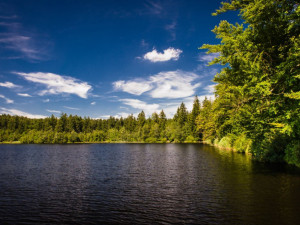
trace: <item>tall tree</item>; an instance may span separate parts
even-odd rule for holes
[[[174,116],[174,120],[178,123],[181,128],[184,126],[187,121],[188,116],[188,112],[184,103],[182,102],[180,106],[179,106],[175,115]]]
[[[290,161],[285,155],[290,151],[298,152],[290,154],[298,158],[300,164],[300,149],[298,140],[300,139],[300,122],[299,91],[300,87],[299,72],[300,51],[299,47],[300,29],[300,15],[299,2],[295,0],[284,1],[280,0],[233,0],[223,3],[215,15],[231,10],[238,10],[243,20],[243,24],[231,24],[224,20],[212,31],[221,39],[221,43],[216,45],[203,45],[202,48],[209,49],[208,53],[219,53],[219,56],[211,64],[227,65],[213,80],[217,82],[215,107],[217,111],[217,135],[222,136],[233,134],[246,133],[249,138],[253,139],[252,153],[256,158],[264,160],[285,160]],[[292,146],[288,145],[293,142]]]
[[[193,103],[193,107],[191,113],[189,114],[188,123],[189,131],[192,136],[197,139],[199,138],[199,132],[197,132],[196,121],[196,119],[200,113],[200,104],[199,100],[197,96],[196,95]]]

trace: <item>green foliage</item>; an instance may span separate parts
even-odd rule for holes
[[[218,143],[218,147],[222,148],[231,149],[232,147],[232,138],[231,140],[230,136],[224,136]]]
[[[188,136],[187,136],[184,142],[187,143],[193,143],[197,142],[197,138],[193,137],[195,136],[190,135]]]
[[[145,142],[148,143],[157,143],[157,139],[153,137],[150,137],[146,139]]]
[[[244,21],[242,24],[231,24],[226,21],[222,21],[213,30],[217,38],[221,39],[220,44],[214,45],[203,44],[202,49],[208,49],[208,53],[218,53],[219,57],[213,60],[209,65],[220,64],[224,66],[220,73],[216,74],[214,80],[216,84],[216,99],[210,107],[202,105],[202,112],[197,118],[197,128],[203,135],[203,140],[210,140],[215,139],[216,144],[223,146],[231,146],[240,152],[249,151],[255,159],[266,161],[285,161],[298,165],[299,157],[297,153],[297,147],[291,147],[290,143],[300,139],[300,100],[299,96],[300,86],[300,7],[297,1],[265,0],[258,1],[252,0],[233,0],[229,2],[224,2],[214,15],[233,10],[237,10]]]
[[[63,112],[59,118],[53,116],[43,119],[30,119],[25,117],[5,115],[0,115],[0,142],[10,142],[19,141],[22,143],[37,143],[41,144],[50,143],[75,143],[82,142],[86,143],[103,142],[147,142],[152,143],[156,142],[163,143],[176,141],[177,142],[184,142],[189,135],[188,141],[197,141],[199,135],[196,131],[195,135],[190,128],[191,121],[187,119],[192,117],[191,115],[193,112],[188,112],[183,102],[179,108],[179,116],[177,121],[171,119],[167,119],[163,109],[159,114],[153,113],[151,117],[146,119],[144,111],[140,112],[136,118],[131,114],[126,118],[117,118],[111,117],[108,119],[92,119],[88,117],[83,118],[75,115],[68,115]],[[197,111],[194,106],[194,113],[197,116]],[[196,126],[195,121],[192,126]]]
[[[291,143],[289,143],[285,151],[285,161],[290,164],[296,165],[296,166],[300,167],[300,141],[298,140],[296,140]]]
[[[233,145],[233,149],[238,152],[241,153],[250,153],[250,149],[251,149],[252,142],[251,140],[247,138],[246,134],[242,133],[244,134],[239,135],[235,140]]]

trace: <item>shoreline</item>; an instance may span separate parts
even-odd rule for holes
[[[131,142],[121,141],[111,142],[107,141],[103,142],[80,142],[56,143],[22,143],[19,141],[14,141],[12,142],[0,142],[0,146],[2,144],[10,144],[14,145],[15,144],[32,145],[37,145],[35,144],[44,145],[61,144],[65,145],[72,144],[209,144],[201,141],[202,142]]]

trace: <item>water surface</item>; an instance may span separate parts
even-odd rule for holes
[[[297,224],[300,220],[300,175],[299,171],[278,165],[270,165],[253,162],[245,155],[219,150],[207,145],[197,144],[78,144],[74,145],[0,145],[0,220],[2,224],[154,224]]]

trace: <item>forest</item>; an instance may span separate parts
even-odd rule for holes
[[[0,142],[7,142],[18,141],[22,143],[64,143],[87,142],[145,142],[149,143],[184,142],[197,142],[201,141],[237,151],[251,154],[254,159],[262,161],[275,162],[286,162],[300,167],[300,42],[300,11],[299,2],[295,0],[263,0],[259,1],[249,0],[234,0],[222,3],[221,7],[212,15],[216,16],[227,11],[238,11],[243,23],[231,24],[224,20],[212,30],[221,43],[215,45],[205,44],[200,49],[207,49],[207,53],[215,53],[219,55],[209,65],[220,64],[224,68],[213,78],[216,83],[214,101],[207,99],[200,103],[197,97],[195,97],[193,108],[189,113],[183,102],[180,106],[172,119],[167,119],[163,110],[159,114],[154,112],[150,118],[146,118],[143,111],[135,118],[132,114],[126,118],[93,119],[63,114],[58,118],[52,116],[45,119],[31,119],[19,116],[1,115],[0,120],[1,129],[0,134]]]
[[[108,119],[92,119],[88,117],[83,118],[79,116],[68,115],[64,113],[58,118],[52,115],[51,117],[43,119],[30,119],[25,117],[6,115],[0,115],[0,123],[1,127],[0,136],[0,142],[9,142],[18,141],[22,143],[71,143],[82,142],[86,143],[105,142],[135,142],[160,143],[173,142],[177,143],[182,142],[195,142],[200,140],[200,134],[197,130],[196,123],[196,119],[200,112],[200,104],[196,95],[192,111],[188,112],[183,102],[172,119],[167,119],[163,109],[159,114],[153,113],[151,117],[147,118],[142,110],[138,115],[136,119],[132,114],[126,118],[117,118],[111,117]],[[205,101],[211,102],[206,99]]]

